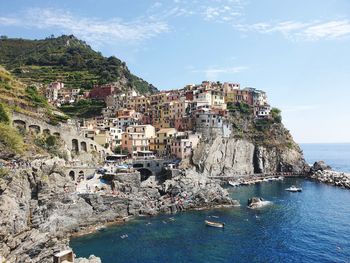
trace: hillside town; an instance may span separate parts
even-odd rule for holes
[[[50,84],[46,89],[46,97],[49,102],[59,107],[64,104],[86,99],[97,100],[103,100],[107,106],[102,110],[102,116],[82,120],[79,128],[85,137],[93,140],[117,154],[125,155],[131,158],[151,158],[155,157],[185,159],[189,157],[201,138],[206,138],[218,136],[229,137],[231,133],[231,123],[227,120],[230,114],[239,104],[247,107],[257,120],[269,118],[271,109],[264,91],[253,88],[247,88],[241,89],[240,84],[236,83],[203,81],[200,85],[188,85],[181,89],[164,91],[150,95],[141,95],[132,89],[126,91],[119,88],[117,84],[96,85],[88,92],[82,92],[78,89],[71,89],[65,88],[64,83],[56,82]]]

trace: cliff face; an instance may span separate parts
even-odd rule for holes
[[[210,142],[201,142],[195,150],[192,159],[193,163],[199,171],[209,176],[247,176],[255,174],[286,172],[290,172],[298,174],[303,173],[307,167],[301,151],[297,145],[292,145],[289,149],[288,147],[282,148],[275,146],[270,146],[268,147],[254,143],[244,139],[224,138],[218,137]]]

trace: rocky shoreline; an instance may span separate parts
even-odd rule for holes
[[[61,170],[61,166],[54,165],[58,161],[50,159],[45,161],[38,167],[34,162],[30,169],[16,171],[5,178],[1,178],[0,189],[0,244],[0,254],[10,262],[52,262],[52,255],[58,252],[69,248],[69,237],[90,232],[99,227],[110,224],[120,223],[137,216],[152,216],[161,213],[173,213],[188,210],[235,206],[239,205],[238,201],[232,200],[226,190],[222,188],[217,180],[213,180],[199,174],[193,169],[189,169],[163,182],[156,181],[154,177],[142,182],[138,173],[130,174],[116,178],[114,183],[117,194],[113,194],[109,191],[94,193],[77,193],[75,183]]]
[[[320,182],[348,189],[350,189],[350,174],[341,172],[338,172],[331,170],[331,168],[322,161],[320,161],[315,163],[311,169],[311,173],[309,178],[310,178],[319,182]]]
[[[350,174],[342,173],[343,172],[329,171],[318,171],[313,174],[309,177],[317,181],[328,184],[344,188],[350,189]]]

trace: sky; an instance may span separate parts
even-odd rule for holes
[[[40,39],[52,35],[73,34],[86,42],[106,56],[113,55],[125,61],[132,72],[163,90],[182,88],[185,84],[198,83],[204,80],[239,82],[242,87],[253,87],[267,91],[271,105],[282,110],[284,124],[291,132],[295,140],[300,143],[328,142],[350,142],[350,0],[175,0],[160,1],[146,0],[62,0],[58,1],[46,0],[0,0],[0,35],[34,39]]]

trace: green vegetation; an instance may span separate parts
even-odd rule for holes
[[[257,119],[255,122],[255,126],[258,131],[266,131],[270,129],[272,123],[271,120],[267,119]]]
[[[45,136],[40,136],[35,138],[34,141],[35,145],[43,149],[51,154],[56,156],[60,156],[60,149],[59,151],[60,146],[60,142],[58,138],[56,136],[52,135],[43,135]]]
[[[271,111],[271,116],[275,123],[281,123],[282,121],[281,110],[277,108],[272,108]]]
[[[233,103],[228,104],[227,109],[231,112],[237,112],[237,111],[243,114],[249,115],[247,114],[252,114],[252,110],[250,106],[247,104],[243,102],[238,102],[234,104],[231,104]]]
[[[10,176],[10,172],[8,168],[2,167],[0,167],[0,183],[1,181],[6,183],[7,181],[7,183],[11,181],[12,177]],[[4,262],[6,263],[6,261]]]
[[[81,100],[73,104],[71,104],[63,105],[60,109],[66,114],[69,116],[74,117],[83,118],[87,118],[100,115],[102,110],[106,106],[104,101],[94,100]]]
[[[7,111],[5,108],[5,105],[1,103],[0,104],[0,122],[3,123],[8,124],[10,123],[10,119]]]
[[[35,107],[49,108],[49,105],[45,97],[40,94],[39,93],[36,87],[32,86],[28,86],[27,88],[26,86],[25,92],[27,97],[32,103]]]
[[[124,62],[113,56],[108,58],[102,56],[101,53],[95,51],[84,42],[71,35],[69,36],[64,35],[56,38],[52,37],[42,40],[33,40],[0,38],[0,63],[10,70],[25,83],[32,83],[34,82],[47,84],[56,80],[64,82],[67,87],[87,89],[92,88],[93,84],[103,84],[118,81],[122,79],[126,80],[125,89],[134,88],[142,93],[155,92],[156,88],[140,78],[130,73]]]
[[[52,125],[57,125],[62,122],[68,122],[66,121],[70,118],[68,116],[64,115],[59,115],[54,113],[50,113],[49,116],[49,121],[48,123]]]
[[[1,150],[10,150],[14,152],[15,153],[21,153],[23,152],[24,142],[23,144],[23,139],[19,133],[12,127],[4,123],[0,123],[0,144],[4,147],[0,147],[0,148],[4,148]]]
[[[126,148],[122,148],[121,146],[117,146],[115,147],[113,152],[116,154],[121,154],[128,155],[129,153],[128,149]]]

